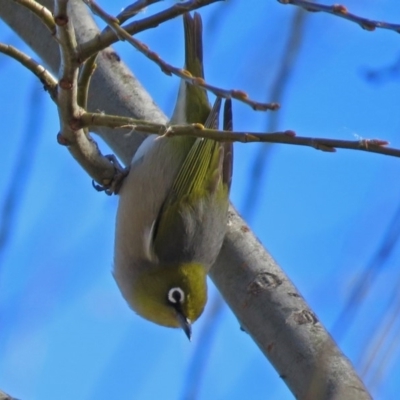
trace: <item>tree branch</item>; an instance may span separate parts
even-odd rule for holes
[[[300,7],[307,11],[314,12],[323,12],[331,14],[349,20],[358,24],[363,29],[369,31],[373,31],[377,28],[395,31],[395,32],[400,33],[400,24],[394,24],[381,21],[377,21],[364,18],[348,12],[348,9],[344,6],[339,4],[335,4],[331,6],[314,3],[315,2],[304,0],[277,0],[282,4],[289,4]]]
[[[49,30],[52,35],[56,35],[56,25],[53,16],[49,10],[45,7],[44,7],[34,0],[13,0],[17,3],[25,7],[35,14]]]
[[[57,81],[52,74],[30,57],[24,53],[12,46],[0,42],[0,53],[6,54],[14,59],[20,63],[38,77],[40,81],[44,84],[45,90],[49,92],[50,96],[54,99],[56,98],[57,88]]]
[[[15,398],[0,390],[0,400],[19,400]]]
[[[315,149],[327,152],[335,152],[337,148],[358,150],[392,156],[396,157],[400,157],[400,149],[387,147],[388,141],[377,139],[363,139],[354,141],[324,138],[301,137],[296,135],[294,131],[289,130],[282,132],[267,133],[230,131],[207,128],[200,124],[176,125],[169,125],[153,123],[137,120],[127,117],[122,117],[96,113],[83,113],[76,123],[81,127],[87,127],[92,128],[96,126],[106,126],[112,128],[120,128],[129,129],[128,133],[135,131],[163,136],[186,136],[201,137],[211,139],[218,141],[228,141],[246,143],[276,143],[296,145],[311,147]]]
[[[205,6],[223,0],[189,0],[185,2],[180,2],[169,8],[158,13],[137,21],[132,22],[122,27],[131,35],[132,35],[145,30],[156,27],[162,23],[181,15],[186,12],[193,11]],[[106,48],[119,40],[118,36],[111,30],[104,30],[101,34],[84,44],[81,49],[81,56],[85,59],[102,49]]]
[[[164,73],[168,75],[174,75],[193,85],[201,87],[213,93],[215,96],[227,99],[232,98],[249,105],[255,110],[263,111],[270,110],[274,111],[280,108],[277,103],[262,103],[249,99],[247,94],[240,90],[228,90],[216,87],[209,84],[202,78],[192,76],[190,72],[184,69],[175,67],[162,60],[158,54],[153,51],[146,45],[139,40],[131,36],[120,24],[117,18],[111,16],[107,13],[93,0],[83,0],[95,14],[102,18],[115,33],[121,41],[126,41],[133,46],[133,47],[159,66]]]

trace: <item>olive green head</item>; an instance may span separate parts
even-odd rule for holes
[[[163,326],[182,328],[190,340],[191,333],[191,324],[197,320],[202,313],[206,303],[207,299],[206,269],[201,264],[193,263],[188,263],[177,266],[171,266],[153,265],[149,268],[145,268],[136,277],[133,281],[133,286],[126,300],[135,311],[144,318]]]

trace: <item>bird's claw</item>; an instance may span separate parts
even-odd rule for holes
[[[105,192],[106,195],[118,194],[125,178],[129,172],[129,168],[124,168],[119,162],[115,155],[112,154],[103,156],[108,159],[114,166],[115,170],[115,174],[112,180],[107,184],[101,185],[92,180],[92,185],[96,191],[101,192]]]

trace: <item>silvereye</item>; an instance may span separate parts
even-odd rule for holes
[[[207,274],[218,255],[226,232],[233,154],[232,143],[222,143],[211,140],[186,136],[176,137],[160,137],[152,135],[145,140],[132,159],[129,173],[121,187],[117,218],[115,243],[114,276],[123,296],[134,311],[146,319],[167,327],[181,327],[190,340],[191,334],[191,325],[202,313],[207,300]],[[211,111],[205,90],[182,81],[171,123],[201,123],[208,127],[217,127],[221,102],[219,98]],[[184,17],[185,47],[185,68],[194,76],[203,77],[202,24],[200,15],[196,14],[192,17],[187,13]]]

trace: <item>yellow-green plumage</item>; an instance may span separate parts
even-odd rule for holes
[[[204,309],[197,304],[205,304],[207,297],[207,291],[204,282],[206,278],[206,270],[201,264],[184,264],[175,269],[171,276],[171,270],[161,265],[156,268],[147,274],[142,274],[137,280],[132,288],[136,296],[145,300],[137,302],[138,305],[135,311],[139,314],[149,316],[149,319],[161,325],[180,327],[175,315],[175,310],[170,307],[160,307],[159,299],[165,297],[165,295],[171,287],[182,287],[188,295],[187,301],[185,301],[183,309],[184,315],[191,321],[195,321]]]
[[[226,229],[229,191],[232,171],[232,144],[188,137],[162,138],[148,137],[133,159],[130,172],[121,189],[116,229],[114,276],[123,295],[129,304],[139,315],[160,325],[183,328],[190,337],[190,323],[195,321],[201,314],[207,301],[207,290],[206,277],[220,250]],[[182,82],[179,92],[177,104],[171,122],[176,123],[201,123],[212,128],[217,126],[221,100],[217,99],[211,111],[205,90]],[[192,17],[187,13],[184,17],[185,41],[185,67],[194,76],[203,77],[202,32],[201,17],[197,14]]]
[[[195,13],[193,18],[188,14],[184,15],[185,51],[185,68],[195,77],[204,78],[203,55],[202,32],[202,21],[200,15]],[[211,108],[208,100],[207,93],[204,89],[197,86],[186,84],[187,98],[185,114],[187,123],[205,123],[209,115]]]

